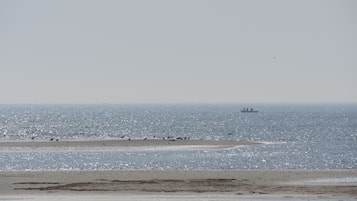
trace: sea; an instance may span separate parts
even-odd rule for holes
[[[125,104],[119,105],[99,104],[97,105],[0,105],[0,147],[2,142],[15,141],[49,141],[53,139],[61,141],[84,140],[121,139],[159,139],[169,137],[186,137],[191,139],[214,140],[245,140],[263,142],[259,144],[223,149],[91,149],[15,149],[0,149],[0,171],[7,171],[96,170],[201,170],[274,169],[278,170],[291,169],[357,169],[357,104],[194,104],[141,104],[137,105]],[[254,113],[244,113],[240,111],[244,108],[253,108],[260,112]]]

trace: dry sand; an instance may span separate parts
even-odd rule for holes
[[[197,196],[197,200],[205,200],[203,196],[214,196],[218,200],[229,200],[233,198],[247,200],[258,198],[270,200],[289,198],[289,200],[299,200],[303,197],[314,200],[357,200],[357,170],[238,170],[226,171],[220,170],[204,171],[170,170],[159,171],[134,170],[122,171],[117,171],[18,171],[0,172],[0,200],[12,199],[21,197],[38,199],[42,196],[49,197],[66,197],[74,199],[71,195],[79,196],[76,200],[80,200],[87,196],[97,196],[99,200],[114,200],[125,197],[129,200],[139,200],[140,196],[145,200],[175,200],[187,196]]]

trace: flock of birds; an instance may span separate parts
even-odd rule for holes
[[[179,140],[190,140],[190,137],[178,137],[169,136],[165,137],[162,137],[162,140],[174,141]],[[60,141],[59,138],[56,138],[52,137],[48,140],[51,141],[56,141],[56,142]],[[119,138],[123,139],[127,138],[130,142],[131,140],[131,138],[124,135],[123,135]],[[30,138],[32,139],[30,140],[35,140],[36,138],[36,136],[34,136]],[[153,139],[159,139],[161,138],[156,138],[156,136],[153,136]],[[144,137],[143,140],[148,140],[148,138],[146,137]]]
[[[190,140],[190,137],[178,137],[169,136],[165,137],[162,137],[162,140],[174,141],[179,140]],[[126,136],[124,135],[119,138],[123,139],[127,137]],[[158,138],[157,138],[154,134],[153,139],[160,139]],[[144,140],[148,140],[148,138],[146,137],[144,138],[142,139]],[[131,141],[131,139],[132,138],[128,137],[128,140]]]
[[[162,137],[162,140],[174,141],[179,140],[190,140],[190,137],[178,137],[169,136],[165,137]],[[60,141],[59,138],[52,137],[48,140],[50,141],[54,141],[58,142]],[[131,138],[126,136],[127,135],[123,135],[119,138],[124,139],[126,139],[130,141],[131,141]],[[35,140],[36,138],[36,136],[34,136],[30,138],[32,139],[30,140]],[[159,138],[158,138],[154,135],[152,139],[161,139]],[[230,136],[234,134],[231,132],[227,134]],[[149,138],[145,137],[141,140],[149,140],[147,139]],[[4,137],[6,136],[4,133]]]
[[[56,139],[53,137],[52,137],[48,140],[51,141],[57,141],[58,143],[59,139],[60,138],[56,138]],[[34,136],[30,139],[35,140],[36,137]]]

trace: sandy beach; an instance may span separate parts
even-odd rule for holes
[[[264,200],[277,200],[287,198],[291,200],[302,200],[314,198],[313,200],[357,200],[357,170],[233,170],[229,171],[223,170],[201,171],[177,170],[152,170],[130,170],[124,171],[118,170],[116,171],[6,171],[0,172],[0,200],[23,197],[27,199],[52,198],[64,198],[68,195],[68,200],[84,200],[86,196],[93,196],[101,200],[118,200],[119,197],[128,200],[177,200],[186,196],[196,197],[196,200],[204,200],[208,196],[212,196],[219,200],[232,200],[237,199],[248,200],[260,198]],[[75,199],[71,195],[78,197]]]

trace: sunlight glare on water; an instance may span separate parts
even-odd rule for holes
[[[135,139],[152,138],[160,139],[169,136],[176,137],[190,137],[190,139],[239,140],[261,141],[266,143],[258,145],[247,146],[231,149],[207,149],[187,150],[182,149],[124,150],[45,150],[0,150],[0,170],[56,170],[77,169],[81,170],[114,169],[353,169],[357,167],[357,150],[356,146],[357,132],[357,105],[258,105],[259,113],[249,114],[241,113],[242,105],[27,105],[0,105],[0,141],[33,141],[48,141],[52,138],[62,140],[125,139],[131,138]]]

